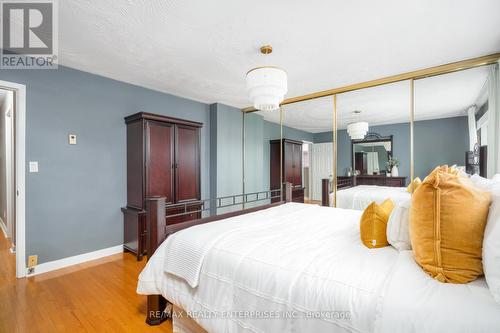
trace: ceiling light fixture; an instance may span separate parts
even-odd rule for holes
[[[356,121],[358,122],[353,122],[347,125],[347,131],[352,140],[360,140],[364,139],[364,138],[368,132],[369,126],[368,122],[360,121]],[[357,118],[361,112],[362,111],[356,110],[352,112]]]
[[[284,99],[284,97],[287,92],[287,73],[281,68],[274,66],[262,66],[251,69],[246,75],[246,89],[252,102],[254,107],[258,110],[266,111],[270,111],[278,109],[280,104]],[[272,53],[272,48],[269,44],[260,48],[261,53],[265,55]]]

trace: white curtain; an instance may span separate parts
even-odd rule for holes
[[[490,67],[488,78],[488,120],[487,135],[488,135],[487,174],[488,178],[492,178],[494,174],[500,173],[500,146],[499,142],[500,130],[500,87],[499,62],[495,65]]]
[[[320,143],[318,144],[312,144],[310,151],[310,196],[312,200],[321,201],[321,180],[324,178],[330,178],[333,172],[333,147],[332,143]]]
[[[367,155],[367,174],[369,175],[378,174],[379,172],[379,165],[378,152],[368,152]]]
[[[477,110],[477,105],[473,105],[469,107],[467,111],[468,115],[469,135],[469,151],[473,151],[475,146],[477,142],[477,128],[476,123],[475,114]]]

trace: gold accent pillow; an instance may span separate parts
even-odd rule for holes
[[[407,192],[412,193],[422,184],[421,178],[417,177],[408,185],[407,190]]]
[[[389,245],[387,238],[387,225],[389,217],[394,207],[394,204],[391,199],[387,199],[380,205],[373,201],[364,211],[361,218],[360,229],[361,240],[363,244],[369,248],[377,248],[384,247]]]
[[[410,212],[410,234],[412,246],[416,262],[432,277],[442,282],[461,283],[467,283],[474,280],[483,273],[482,262],[482,244],[491,198],[490,194],[481,190],[475,186],[469,178],[460,175],[458,170],[443,166],[435,169],[423,182],[413,194]]]

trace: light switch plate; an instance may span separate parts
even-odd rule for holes
[[[37,173],[38,171],[38,162],[36,161],[30,161],[29,164],[29,172],[32,173]]]
[[[69,134],[68,136],[69,144],[74,145],[78,144],[77,143],[77,135],[75,134]]]

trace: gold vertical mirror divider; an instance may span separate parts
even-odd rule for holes
[[[333,161],[332,165],[333,173],[332,186],[333,200],[328,204],[333,207],[337,207],[337,193],[338,171],[338,140],[338,127],[337,122],[338,118],[337,109],[337,95],[333,95],[333,119],[332,130],[333,138],[332,136],[333,148],[332,146],[333,152]]]
[[[415,178],[414,171],[414,159],[415,161],[414,152],[414,125],[415,103],[415,98],[414,79],[409,79],[409,90],[410,98],[409,102],[410,114],[410,138],[409,136],[410,144],[410,183],[412,184]],[[411,192],[413,195],[414,188],[415,187],[411,186]]]

